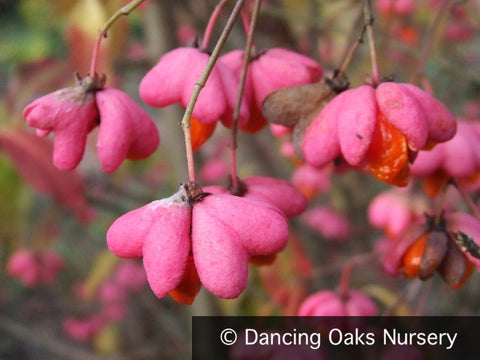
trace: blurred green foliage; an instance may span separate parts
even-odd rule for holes
[[[11,65],[10,64],[31,62],[49,56],[59,56],[65,54],[65,48],[62,43],[62,20],[54,16],[52,4],[54,2],[42,0],[9,0],[0,3],[0,32],[2,36],[0,43],[0,63]]]

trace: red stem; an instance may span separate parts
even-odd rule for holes
[[[341,277],[339,287],[339,293],[342,298],[346,298],[348,296],[349,288],[349,284],[350,276],[354,266],[355,262],[354,260],[349,260],[344,267]]]
[[[344,297],[348,296],[349,288],[349,283],[351,274],[354,266],[368,262],[370,262],[374,259],[377,259],[378,255],[379,254],[375,251],[370,252],[353,256],[344,266],[339,285],[339,292],[340,296]]]
[[[115,22],[119,17],[128,15],[145,0],[131,0],[129,3],[123,6],[112,15],[107,21],[99,30],[96,42],[95,43],[92,56],[90,70],[90,75],[93,79],[96,74],[96,67],[97,63],[100,44],[102,40],[106,35],[108,30]]]
[[[191,135],[190,120],[188,123],[188,127],[184,126],[183,125],[184,135],[185,145],[186,151],[187,165],[189,181],[192,182],[196,182],[195,165],[193,152],[194,154],[192,143]]]
[[[91,60],[90,69],[90,73],[89,73],[92,78],[94,78],[96,74],[96,69],[99,52],[101,42],[104,37],[104,33],[100,32],[99,32],[94,46]]]
[[[244,9],[241,14],[242,21],[245,32],[246,35],[247,33],[247,37],[250,32],[250,19],[249,19],[247,11]]]
[[[202,45],[202,49],[207,49],[209,44],[210,40],[213,30],[215,24],[223,7],[228,0],[221,0],[216,6],[211,15],[208,23],[205,30]]]

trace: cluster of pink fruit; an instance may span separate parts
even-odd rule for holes
[[[71,170],[78,165],[84,154],[87,136],[95,127],[101,124],[97,142],[97,151],[103,170],[107,173],[112,173],[118,168],[125,158],[136,159],[146,158],[155,151],[159,143],[159,138],[156,126],[147,113],[124,93],[114,88],[104,86],[105,79],[87,76],[83,79],[77,79],[75,86],[62,89],[37,99],[25,108],[24,115],[26,122],[37,129],[37,135],[46,136],[51,132],[55,133],[53,162],[60,170]]]
[[[21,248],[13,253],[8,260],[6,269],[8,274],[13,277],[18,279],[25,287],[34,287],[42,284],[49,285],[53,283],[57,277],[58,274],[64,266],[64,262],[61,256],[54,252],[49,250],[43,251],[36,251],[26,248]]]
[[[289,235],[287,218],[301,214],[307,207],[307,199],[315,193],[318,180],[303,185],[304,194],[288,182],[272,178],[252,176],[229,188],[216,186],[202,187],[191,181],[181,185],[179,191],[170,197],[152,202],[117,219],[107,232],[107,245],[116,256],[127,258],[142,258],[148,281],[154,293],[159,297],[169,294],[177,301],[189,304],[193,302],[202,284],[211,292],[222,298],[235,298],[246,288],[249,264],[269,264],[286,245]],[[295,145],[302,171],[311,174],[310,169],[331,167],[333,163],[372,174],[378,179],[389,184],[406,186],[413,172],[426,176],[456,176],[467,178],[480,169],[470,163],[471,169],[462,171],[454,166],[460,164],[450,159],[462,147],[460,137],[471,138],[476,137],[462,124],[456,137],[457,121],[441,102],[425,91],[411,84],[374,79],[361,86],[346,90],[329,85],[335,79],[323,79],[327,85],[328,104],[312,116]],[[105,86],[103,78],[91,73],[71,88],[63,89],[36,100],[24,110],[26,123],[36,128],[39,136],[55,133],[54,162],[57,167],[68,170],[77,166],[83,156],[87,134],[99,125],[97,149],[101,164],[106,173],[114,172],[125,158],[135,159],[148,157],[159,145],[159,136],[155,125],[148,115],[123,92]],[[262,111],[262,105],[267,97],[278,89],[320,82],[323,71],[320,65],[308,57],[283,49],[272,49],[252,55],[250,61],[239,115],[238,128],[251,133],[259,131],[271,120]],[[233,126],[233,115],[244,55],[243,51],[235,50],[218,58],[192,112],[192,136],[196,150],[209,138],[218,121],[229,127]],[[140,97],[151,106],[162,107],[177,103],[188,106],[194,87],[210,58],[204,49],[183,47],[167,52],[145,76],[140,85]],[[420,270],[431,275],[436,269],[454,286],[461,284],[470,273],[469,261],[463,252],[453,258],[448,255],[458,250],[444,228],[436,228],[439,222],[414,234],[415,238],[401,244],[402,251],[395,250],[397,268],[414,241],[425,233],[436,232],[445,234],[435,269],[422,269],[422,251],[414,254]],[[374,306],[355,291],[349,293],[350,300],[340,299],[331,293],[316,294],[302,306],[300,314],[323,314],[314,304],[326,304],[336,314],[370,314],[376,311]],[[294,133],[296,124],[275,128],[283,136]],[[305,220],[315,225],[315,218],[329,213],[316,211]],[[452,274],[453,266],[463,261],[461,274]],[[347,233],[334,232],[337,237],[345,237]],[[478,150],[470,156],[476,160]]]
[[[87,316],[79,317],[68,317],[63,323],[63,331],[70,337],[79,341],[88,341],[109,324],[121,321],[126,315],[128,306],[129,296],[142,290],[146,284],[146,280],[145,273],[140,265],[130,260],[127,260],[120,263],[111,276],[104,280],[96,292],[95,300],[101,302],[101,308],[94,313]],[[84,288],[80,285],[75,290],[76,294],[80,299],[84,300],[85,296]]]

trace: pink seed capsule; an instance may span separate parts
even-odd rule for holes
[[[298,310],[298,316],[374,316],[378,312],[376,304],[366,295],[359,291],[350,289],[345,297],[341,296],[337,292],[326,290],[315,293],[306,298]]]
[[[193,256],[200,280],[207,289],[216,295],[223,298],[235,298],[243,291],[246,285],[248,273],[248,261],[251,256],[268,255],[282,250],[288,240],[288,225],[284,215],[276,208],[265,203],[227,194],[212,194],[194,205],[192,225],[192,244]]]
[[[141,81],[139,90],[140,96],[147,104],[157,107],[164,107],[179,102],[184,108],[188,105],[196,83],[205,69],[210,57],[207,53],[195,48],[180,47],[169,52],[162,56],[158,62],[145,76]],[[211,124],[231,113],[235,104],[238,81],[227,67],[222,62],[217,62],[214,67],[205,86],[200,94],[192,115],[195,119],[204,124]],[[245,118],[249,116],[248,109],[243,102],[240,117]]]
[[[37,128],[41,136],[44,136],[50,132],[55,132],[53,160],[55,166],[62,170],[70,170],[76,167],[81,160],[84,153],[87,135],[96,125],[96,121],[98,114],[95,105],[94,97],[92,93],[84,91],[81,86],[77,86],[61,89],[41,97],[35,100],[24,109],[23,116],[28,125]]]
[[[247,190],[244,197],[265,202],[276,207],[288,217],[293,217],[302,213],[307,208],[307,200],[303,193],[290,182],[280,179],[270,177],[258,176],[250,176],[242,180],[246,186]]]
[[[124,93],[114,88],[105,87],[100,91],[96,92],[96,102],[100,116],[100,128],[96,146],[99,159],[103,169],[107,173],[111,173],[118,169],[125,158],[140,159],[147,157],[155,151],[160,141],[156,127],[149,115]]]
[[[180,186],[180,190],[169,198],[154,201],[144,206],[126,213],[115,221],[110,227],[107,232],[107,243],[109,248],[112,253],[119,257],[128,258],[141,258],[143,255],[143,247],[147,236],[154,222],[170,217],[175,221],[171,224],[175,226],[180,226],[182,221],[184,213],[190,211],[187,194],[184,188]]]

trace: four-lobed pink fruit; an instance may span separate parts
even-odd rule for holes
[[[85,84],[91,78],[87,77],[79,82],[75,86],[58,90],[35,100],[24,109],[23,116],[28,125],[37,128],[37,135],[46,136],[51,132],[55,133],[54,144],[53,161],[56,167],[62,170],[71,170],[79,164],[84,154],[88,134],[97,126],[100,128],[97,143],[98,156],[103,170],[107,173],[115,172],[126,158],[136,160],[146,158],[154,152],[159,144],[160,140],[156,126],[148,114],[127,95],[123,92],[112,87],[87,88]]]
[[[286,244],[288,237],[288,225],[284,214],[275,207],[266,203],[227,194],[202,194],[201,199],[192,202],[191,194],[187,192],[187,187],[183,184],[177,193],[166,199],[158,200],[125,214],[114,222],[107,233],[107,244],[114,254],[121,257],[142,257],[148,281],[152,290],[158,297],[162,297],[184,285],[184,276],[189,264],[189,256],[192,256],[194,267],[200,281],[209,291],[222,298],[236,298],[246,287],[248,271],[248,262],[251,257],[269,255],[280,251]],[[188,303],[193,302],[196,292],[182,298]],[[198,291],[194,282],[190,285]]]

